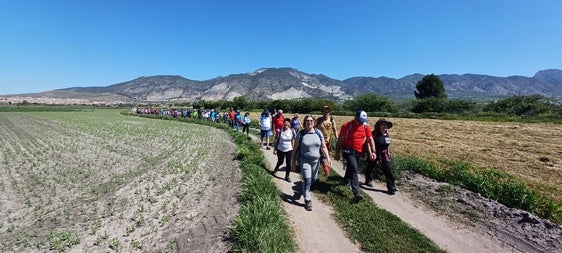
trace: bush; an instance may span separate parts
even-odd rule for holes
[[[410,111],[416,113],[425,113],[429,112],[440,113],[461,113],[474,112],[476,108],[476,104],[472,101],[455,99],[456,100],[450,100],[446,98],[435,98],[431,97],[431,98],[420,99],[410,100],[406,102],[406,107]]]
[[[491,102],[484,107],[482,111],[489,112],[494,112],[520,116],[535,116],[547,114],[552,115],[559,114],[562,110],[561,101],[554,98],[547,98],[541,95],[535,94],[536,95],[524,96],[515,96],[505,99]]]

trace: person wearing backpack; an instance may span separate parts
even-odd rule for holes
[[[376,159],[374,160],[367,159],[367,166],[365,172],[365,185],[372,187],[372,173],[375,167],[380,168],[383,173],[385,177],[387,189],[387,194],[392,195],[396,193],[395,179],[391,167],[389,148],[390,144],[390,136],[387,130],[393,127],[393,123],[385,118],[380,118],[375,124],[374,129],[372,133],[374,139],[375,147]]]
[[[315,128],[315,120],[312,116],[308,115],[304,117],[304,129],[299,132],[296,137],[295,140],[294,154],[291,160],[291,167],[293,171],[296,171],[296,164],[297,158],[299,164],[303,181],[303,193],[305,201],[305,209],[308,211],[312,211],[311,195],[311,189],[312,183],[316,181],[317,179],[321,155],[322,152],[327,159],[327,163],[331,166],[331,162],[328,150],[325,144],[323,135],[319,130]]]
[[[292,182],[289,176],[290,174],[291,163],[296,132],[291,128],[291,121],[289,118],[285,118],[284,124],[276,138],[274,142],[274,149],[273,154],[277,155],[278,160],[276,165],[272,174],[276,173],[285,160],[286,167],[285,168],[285,180],[288,182]]]
[[[345,123],[341,127],[339,137],[336,147],[334,159],[338,161],[340,160],[340,151],[347,165],[345,172],[344,181],[347,184],[351,183],[351,188],[354,195],[354,202],[360,202],[363,198],[360,191],[358,177],[358,161],[363,151],[366,142],[368,151],[376,150],[375,149],[370,125],[367,122],[367,112],[360,110],[358,110],[355,115],[354,119]],[[368,159],[375,160],[376,156],[374,152],[367,152]]]
[[[338,135],[336,127],[336,124],[334,120],[330,115],[331,111],[328,106],[324,106],[322,109],[323,116],[318,118],[316,124],[317,128],[321,131],[324,137],[324,141],[326,145],[329,151],[331,147],[331,136],[333,132],[336,141],[338,139]],[[322,164],[324,171],[325,175],[328,176],[330,172],[330,168],[326,162],[326,159],[322,158]]]

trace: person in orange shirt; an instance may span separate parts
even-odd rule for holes
[[[340,130],[339,137],[334,155],[334,159],[340,161],[340,151],[347,165],[344,178],[345,182],[351,184],[351,188],[354,195],[354,202],[360,202],[363,198],[360,191],[358,176],[358,160],[366,147],[367,150],[368,159],[375,160],[376,156],[374,152],[375,148],[374,142],[372,136],[372,131],[370,126],[367,122],[367,112],[360,110],[358,110],[355,115],[354,119],[343,124]]]

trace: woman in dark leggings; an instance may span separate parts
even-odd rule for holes
[[[285,117],[283,128],[281,128],[279,133],[276,137],[274,144],[274,149],[273,154],[277,155],[278,159],[277,163],[274,169],[273,174],[277,172],[284,161],[286,165],[285,170],[285,179],[287,182],[291,182],[290,176],[291,161],[293,152],[293,148],[295,139],[295,131],[291,127],[291,119]]]
[[[374,170],[375,166],[381,169],[385,177],[386,181],[387,190],[388,194],[392,195],[396,193],[395,179],[391,167],[390,152],[389,154],[390,137],[388,131],[388,129],[392,128],[393,123],[384,118],[380,118],[375,124],[374,129],[372,133],[374,138],[376,158],[374,161],[367,158],[367,163],[365,181],[365,185],[372,187],[372,174]]]

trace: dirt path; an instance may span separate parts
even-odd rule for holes
[[[376,183],[373,189],[363,189],[374,201],[377,206],[394,214],[413,227],[419,230],[443,249],[449,252],[517,252],[512,246],[505,244],[488,234],[475,231],[449,221],[444,217],[436,215],[431,211],[417,205],[404,194],[400,192],[393,196],[387,195],[384,191],[386,186]],[[292,184],[284,181],[284,172],[278,172],[274,180],[276,184],[288,200],[283,204],[291,224],[296,234],[296,241],[300,252],[360,252],[359,247],[349,240],[343,231],[335,222],[332,216],[333,212],[331,207],[320,202],[313,197],[313,212],[307,212],[304,208],[304,200],[300,192],[302,186],[299,174],[291,173]],[[265,156],[272,168],[276,165],[277,157],[269,150],[264,150]],[[333,169],[340,175],[344,174],[341,162],[335,162]],[[360,181],[364,182],[364,178],[360,175]]]
[[[301,193],[302,191],[302,185],[300,175],[296,173],[291,173],[292,184],[284,180],[285,171],[277,172],[274,182],[285,197],[283,206],[288,215],[289,222],[296,236],[295,240],[297,244],[299,252],[361,252],[359,248],[352,242],[348,238],[334,220],[332,216],[334,211],[331,207],[321,202],[316,198],[314,192],[312,195],[313,211],[309,212],[304,209],[304,198]],[[272,150],[264,150],[264,154],[272,169],[276,164],[277,160],[277,156],[272,154]]]

